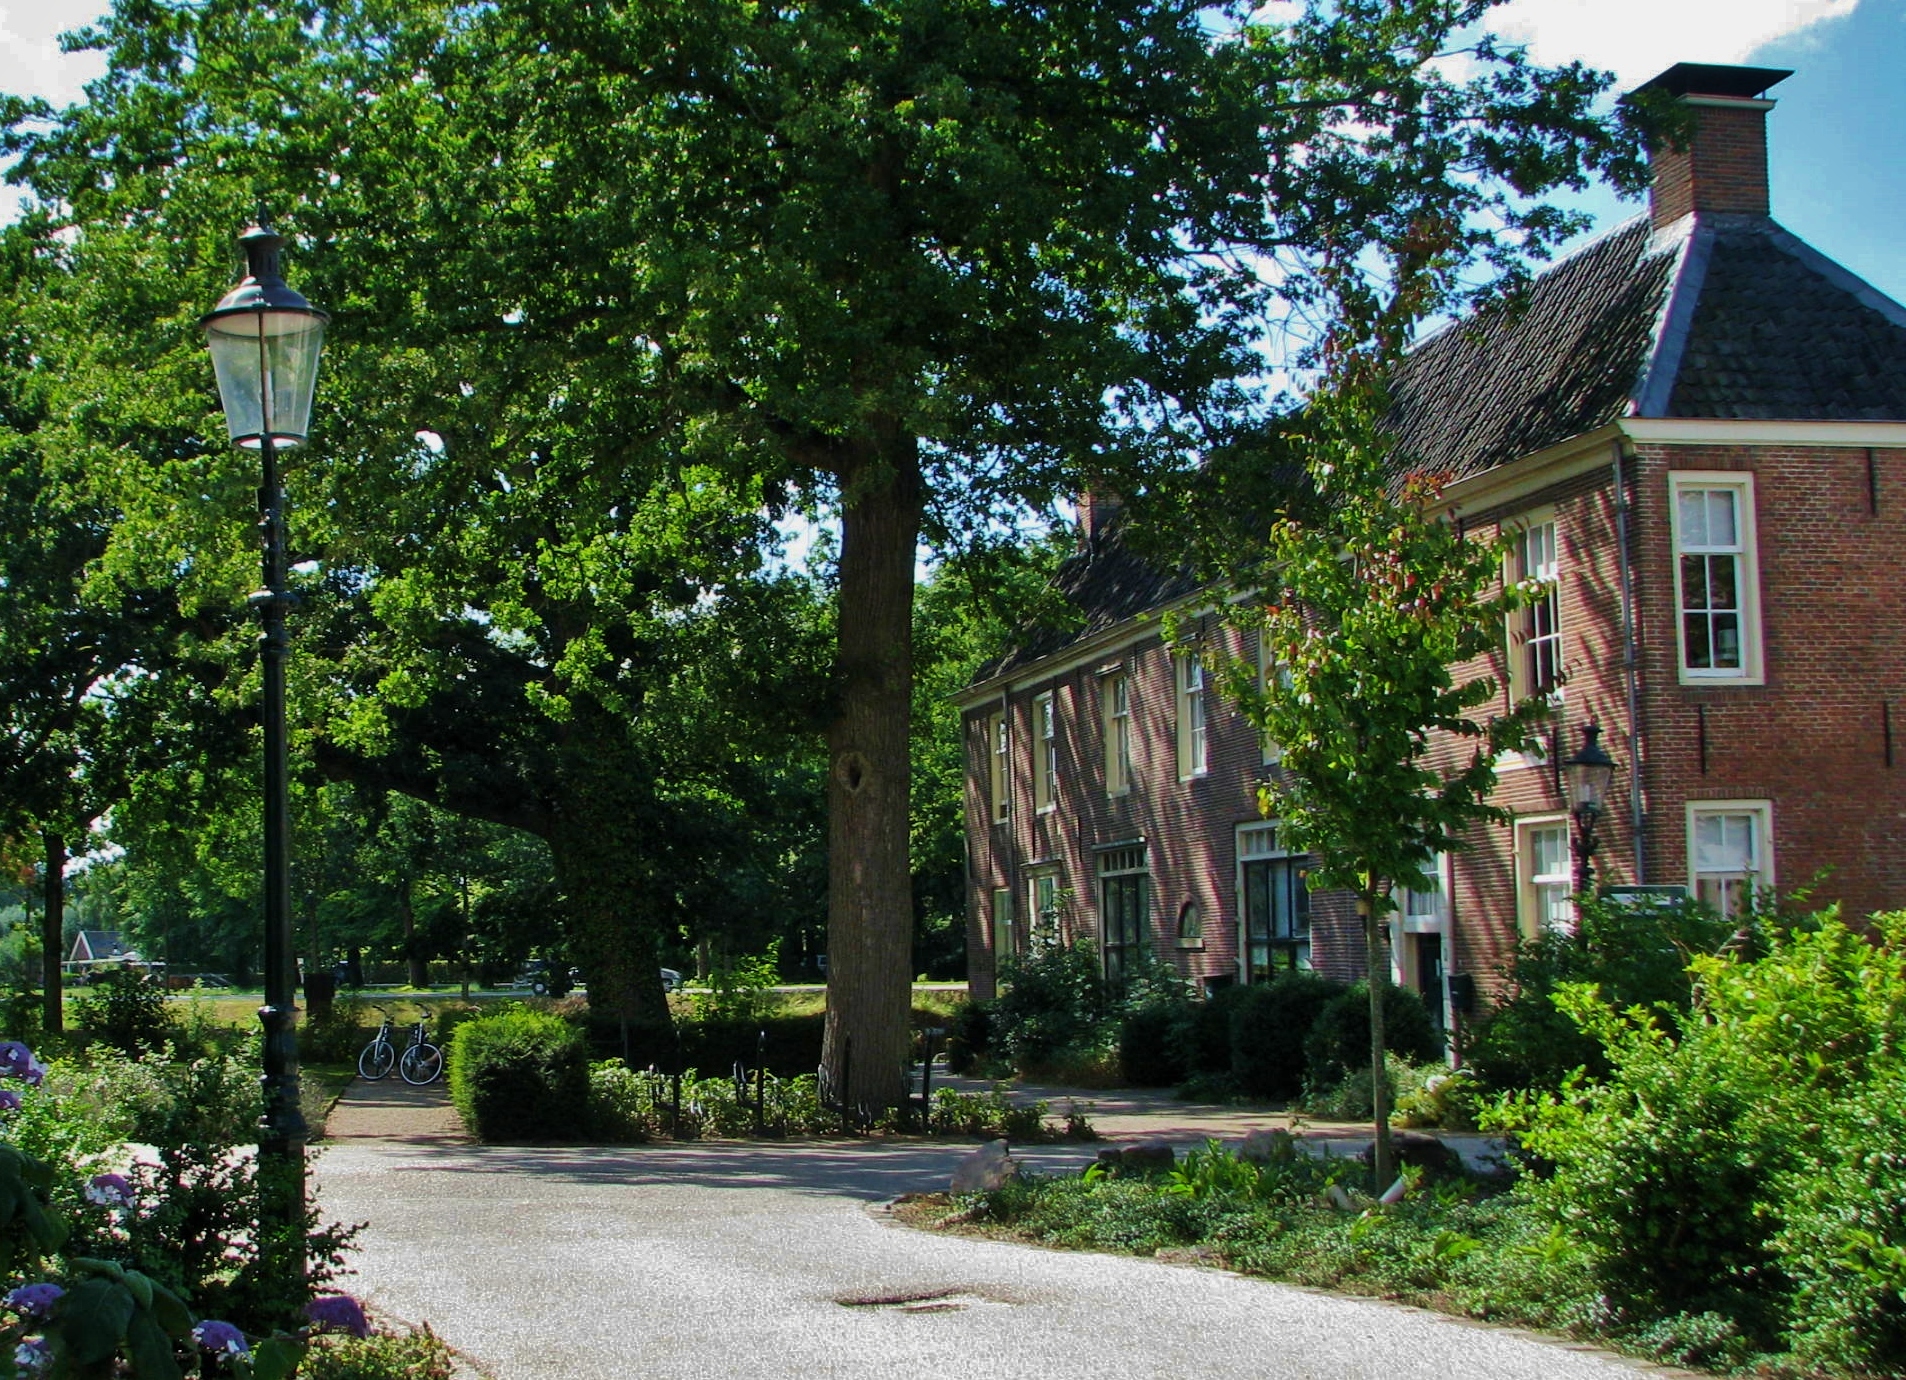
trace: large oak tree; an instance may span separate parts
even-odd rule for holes
[[[1262,418],[1263,341],[1309,302],[1309,270],[1454,223],[1459,254],[1514,258],[1565,228],[1541,194],[1602,170],[1633,176],[1631,142],[1590,112],[1603,81],[1580,69],[1544,72],[1485,48],[1448,59],[1488,0],[1321,0],[1266,9],[1200,0],[602,0],[351,0],[337,4],[123,0],[92,38],[111,63],[82,110],[11,113],[23,173],[65,220],[148,229],[200,273],[253,198],[265,196],[297,234],[301,284],[340,314],[336,337],[365,377],[332,445],[375,453],[398,415],[376,405],[375,379],[421,414],[444,387],[510,388],[508,376],[457,377],[438,358],[507,336],[590,378],[594,403],[641,419],[625,444],[674,446],[681,459],[759,484],[763,504],[800,499],[839,514],[839,623],[827,730],[830,873],[828,1068],[851,1100],[878,1105],[900,1095],[908,996],[908,733],[912,588],[919,549],[980,539],[993,515],[1095,484],[1137,496],[1239,440]]]

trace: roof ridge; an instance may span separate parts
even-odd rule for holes
[[[1674,250],[1680,255],[1651,332],[1651,347],[1630,396],[1625,415],[1641,417],[1665,416],[1680,369],[1712,254],[1715,232],[1698,214],[1689,213]]]

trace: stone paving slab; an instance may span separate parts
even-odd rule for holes
[[[355,1078],[343,1091],[326,1120],[325,1141],[383,1140],[425,1145],[466,1145],[469,1140],[442,1081],[420,1087],[410,1085],[394,1075],[378,1081]]]

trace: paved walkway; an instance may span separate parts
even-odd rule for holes
[[[357,1289],[388,1316],[430,1324],[496,1380],[818,1380],[938,1376],[1015,1380],[1157,1377],[1290,1378],[1612,1380],[1638,1371],[1608,1356],[1421,1312],[1147,1260],[930,1235],[893,1226],[878,1206],[903,1192],[943,1187],[966,1146],[917,1141],[715,1143],[623,1149],[482,1147],[461,1140],[441,1089],[355,1084],[338,1106],[316,1168],[320,1202],[331,1217],[368,1223],[359,1240]],[[1092,1158],[1093,1146],[1052,1146],[1022,1152],[1040,1168],[1074,1167]]]

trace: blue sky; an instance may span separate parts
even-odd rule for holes
[[[1513,0],[1495,12],[1489,27],[1529,46],[1537,60],[1552,63],[1577,58],[1616,72],[1623,87],[1638,84],[1677,61],[1740,62],[1797,69],[1775,92],[1779,105],[1770,116],[1773,211],[1782,224],[1894,297],[1906,300],[1906,80],[1906,0]],[[59,54],[56,33],[86,23],[104,8],[98,0],[0,0],[0,90],[70,101],[97,67],[97,58]],[[1603,229],[1637,210],[1600,191],[1582,199]]]

